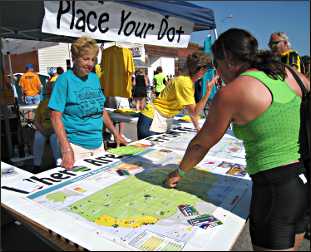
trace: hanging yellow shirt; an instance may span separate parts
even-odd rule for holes
[[[168,117],[173,117],[181,112],[184,107],[188,105],[195,104],[194,91],[195,91],[193,82],[189,76],[178,76],[170,82],[160,94],[159,96],[152,101],[155,107],[163,116]],[[145,108],[141,113],[149,118],[153,118],[154,109],[151,104],[147,104]]]
[[[128,98],[132,96],[132,76],[135,70],[135,68],[132,53],[128,48],[120,48],[116,46],[112,46],[104,50],[102,54],[101,68],[103,69],[103,73],[100,79],[101,81],[101,85],[104,90],[105,96],[117,96],[124,97]]]

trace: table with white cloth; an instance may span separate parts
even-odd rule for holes
[[[106,112],[107,111],[111,118],[114,123],[118,123],[122,122],[129,123],[137,123],[138,121],[138,115],[140,114],[131,113],[133,114],[126,113],[122,113],[116,112],[116,109],[109,108],[105,108]]]
[[[110,149],[100,155],[77,161],[73,170],[68,171],[60,167],[39,174],[19,173],[6,178],[2,176],[1,181],[3,185],[28,191],[28,195],[1,188],[1,206],[29,225],[42,228],[48,239],[57,244],[52,238],[60,237],[75,249],[102,250],[230,250],[239,236],[248,217],[252,183],[245,171],[244,149],[240,141],[227,134],[194,169],[185,176],[176,189],[167,189],[163,182],[168,173],[176,168],[195,132],[191,127],[178,126],[168,133],[149,137],[118,149]],[[20,184],[21,180],[33,185]]]

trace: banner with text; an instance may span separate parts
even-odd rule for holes
[[[160,14],[146,10],[134,8],[113,2],[81,1],[44,1],[45,13],[42,26],[42,32],[68,36],[79,37],[86,35],[96,39],[111,41],[116,41],[147,44],[171,47],[187,47],[193,30],[193,23],[183,19],[169,16],[164,16]]]

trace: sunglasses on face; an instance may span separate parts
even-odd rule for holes
[[[278,41],[271,41],[270,44],[270,48],[271,48],[278,45],[278,44],[283,41],[285,40],[280,40]]]

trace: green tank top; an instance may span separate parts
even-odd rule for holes
[[[263,171],[287,164],[299,159],[299,145],[298,141],[299,137],[300,117],[300,107],[301,99],[291,88],[285,81],[271,79],[264,72],[258,71],[254,71],[241,74],[245,76],[250,76],[262,82],[270,91],[272,95],[272,104],[260,116],[244,125],[233,124],[233,129],[235,136],[243,141],[246,153],[247,171],[250,175]]]
[[[155,90],[156,92],[160,92],[166,87],[164,83],[164,79],[166,78],[164,73],[159,73],[155,75],[154,74],[155,86]]]

